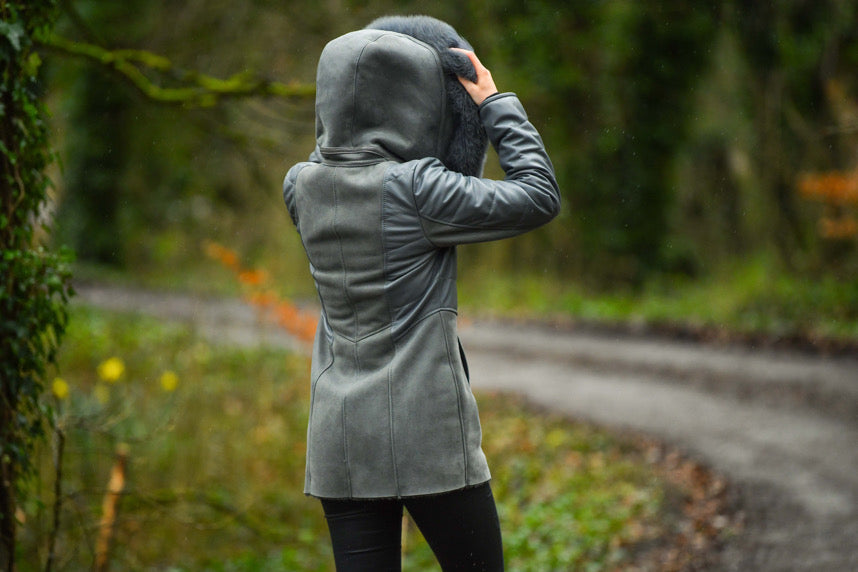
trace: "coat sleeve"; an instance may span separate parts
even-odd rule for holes
[[[282,188],[284,201],[290,215],[291,220],[296,227],[298,226],[298,220],[294,194],[297,180],[299,174],[302,169],[310,164],[321,162],[321,156],[318,145],[310,155],[307,162],[298,163],[290,169],[284,179]]]
[[[284,179],[283,184],[283,198],[291,219],[296,228],[298,227],[298,221],[295,197],[295,188],[297,177],[301,169],[304,165],[303,162],[291,167]]]
[[[529,121],[517,97],[512,92],[491,96],[480,106],[480,115],[489,138],[497,153],[506,177],[502,182],[467,175],[447,170],[438,159],[423,159],[417,162],[414,172],[413,189],[416,205],[426,238],[439,248],[458,244],[496,240],[524,233],[548,222],[558,214],[560,207],[560,197],[553,168],[538,132]]]

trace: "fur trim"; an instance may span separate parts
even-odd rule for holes
[[[463,38],[449,24],[431,17],[430,16],[388,16],[377,19],[370,23],[366,28],[400,33],[410,36],[431,46],[438,53],[442,68],[445,73],[445,83],[448,105],[452,118],[453,132],[444,157],[439,157],[448,169],[468,175],[478,176],[482,174],[488,144],[487,137],[480,120],[478,108],[459,81],[458,76],[476,81],[476,73],[469,59],[465,56],[448,48],[454,47],[473,50],[472,46]]]

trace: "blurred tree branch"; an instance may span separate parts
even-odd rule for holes
[[[217,78],[196,72],[179,69],[166,57],[144,50],[109,50],[90,43],[73,41],[57,35],[52,35],[41,41],[42,46],[65,55],[80,57],[102,65],[116,73],[128,81],[145,97],[156,102],[191,107],[212,107],[224,99],[254,97],[272,97],[292,99],[303,99],[315,97],[315,86],[311,84],[287,84],[268,80],[246,72],[236,74],[226,79]],[[177,85],[168,87],[157,84],[146,75],[145,71],[153,71],[173,78]]]
[[[173,518],[187,524],[198,524],[193,518],[182,519],[180,507],[185,504],[194,507],[205,507],[235,522],[257,536],[277,542],[287,542],[294,531],[269,524],[267,519],[261,518],[249,510],[244,510],[231,504],[221,495],[204,490],[165,489],[147,494],[140,493],[139,491],[126,493],[128,502],[133,508],[135,504],[167,511]]]

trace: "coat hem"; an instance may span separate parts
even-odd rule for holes
[[[396,500],[414,498],[422,498],[433,497],[474,488],[490,482],[492,478],[488,478],[477,483],[471,483],[460,487],[433,492],[416,494],[404,495],[365,496],[325,496],[312,493],[304,490],[304,496],[315,498],[322,500],[357,500],[361,501],[386,500]]]

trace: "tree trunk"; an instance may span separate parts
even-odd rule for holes
[[[13,394],[9,386],[9,380],[3,379],[2,384],[2,394],[0,394],[0,442],[3,446],[0,450],[0,570],[10,572],[14,569],[16,534],[16,497],[15,493],[17,476],[15,468],[14,453],[7,448],[14,444],[13,425],[15,403]]]

